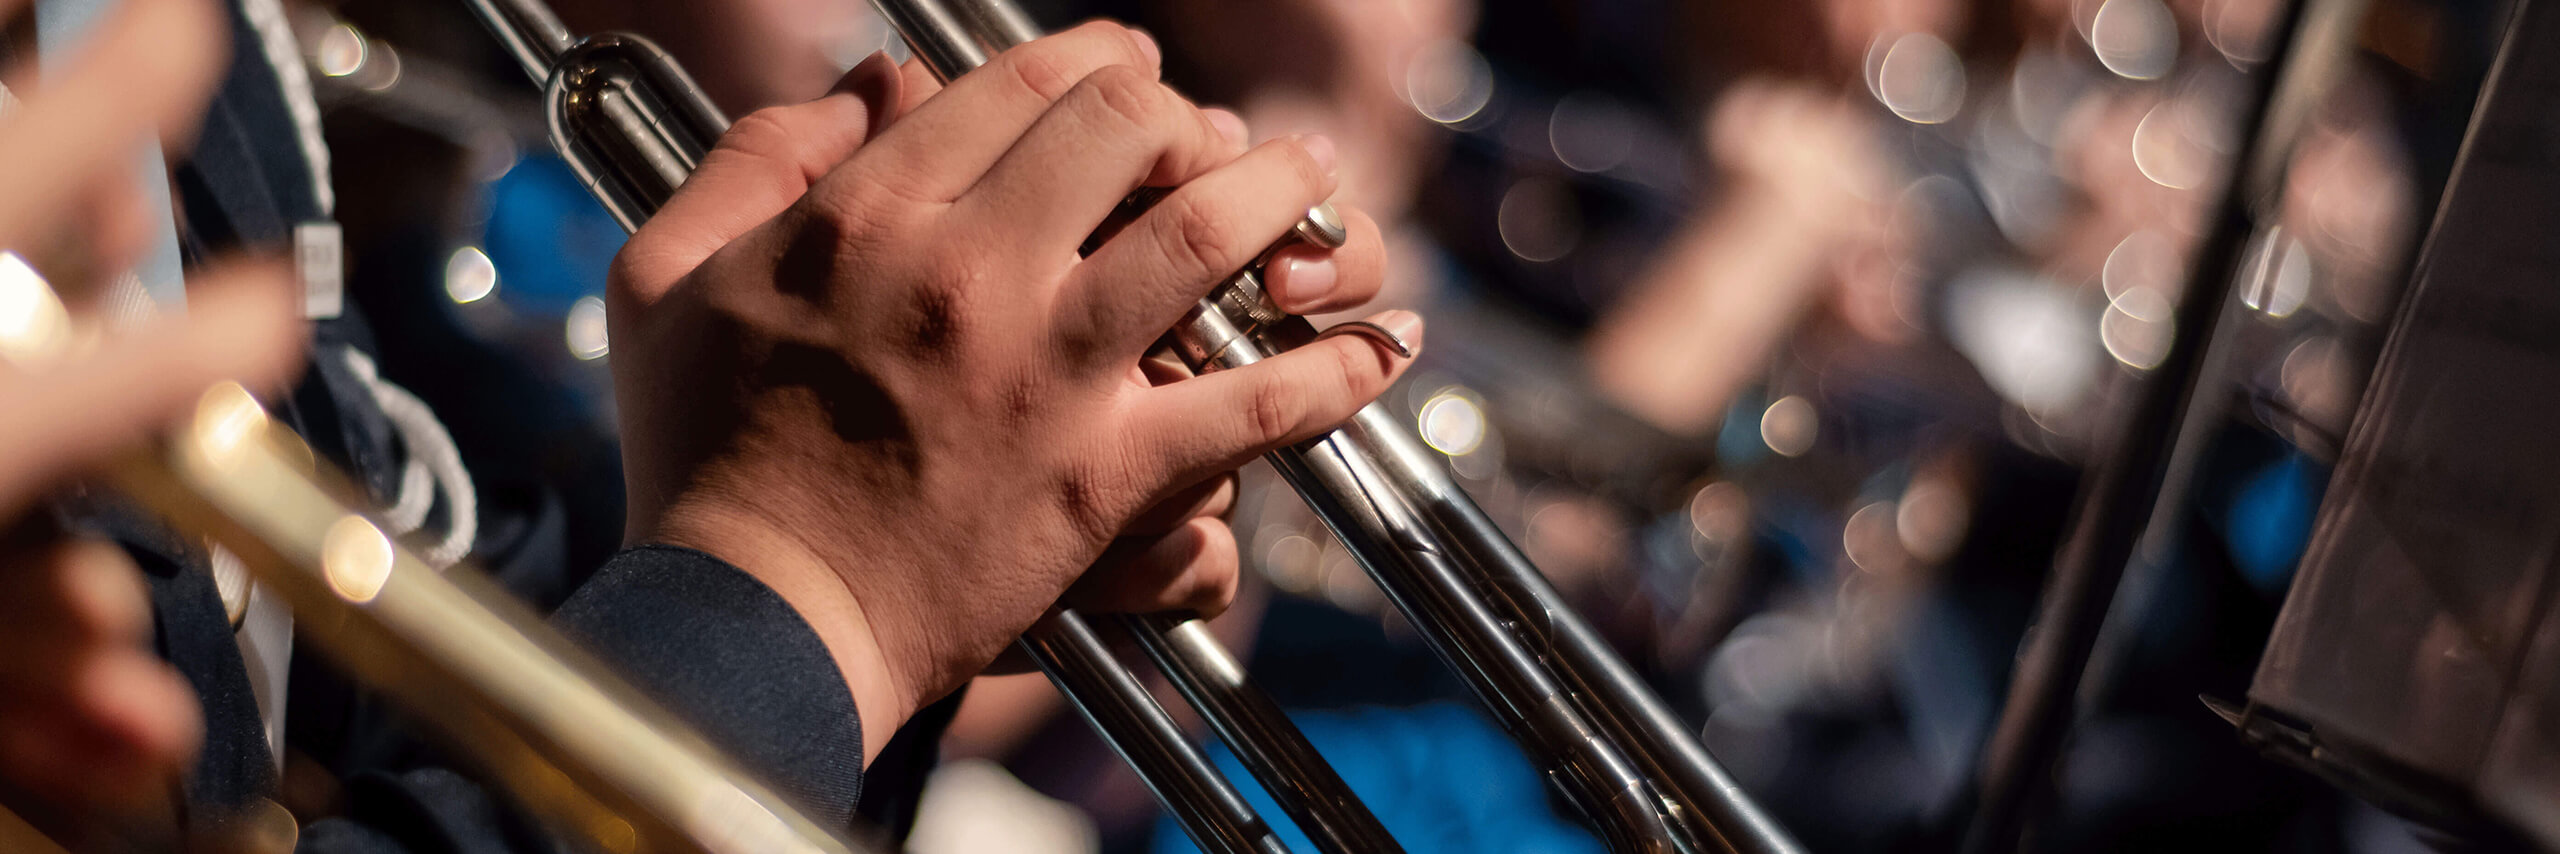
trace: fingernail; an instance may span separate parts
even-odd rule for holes
[[[1313,159],[1328,176],[1334,175],[1336,171],[1336,148],[1334,143],[1327,135],[1310,133],[1299,135],[1296,139],[1305,152]]]
[[[1279,295],[1284,308],[1296,313],[1303,313],[1310,308],[1318,305],[1336,290],[1339,280],[1337,265],[1330,257],[1305,258],[1301,257],[1289,257],[1282,261],[1284,275],[1276,282],[1286,288]]]
[[[1143,28],[1134,26],[1128,27],[1138,48],[1147,58],[1150,65],[1161,66],[1162,58],[1161,48],[1149,32]]]
[[[1409,350],[1419,352],[1422,345],[1425,324],[1421,316],[1411,311],[1398,309],[1385,312],[1375,317],[1372,322],[1392,333],[1404,342]]]
[[[1219,108],[1207,108],[1202,111],[1209,121],[1222,137],[1237,145],[1243,145],[1248,142],[1249,130],[1245,122],[1233,112]]]

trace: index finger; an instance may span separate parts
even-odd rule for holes
[[[1115,23],[1096,21],[1007,50],[977,70],[958,78],[919,104],[837,171],[858,175],[860,184],[889,187],[905,197],[949,202],[976,183],[1051,105],[1093,72],[1112,65],[1133,65],[1152,80],[1159,75],[1160,53],[1151,38]]]
[[[1412,362],[1411,356],[1399,355],[1363,335],[1332,335],[1256,362],[1148,389],[1127,434],[1136,446],[1125,449],[1123,458],[1146,461],[1139,483],[1154,488],[1177,488],[1239,466],[1268,451],[1320,435],[1345,422],[1384,391]],[[1375,315],[1371,320],[1419,352],[1423,322],[1419,316],[1399,309]]]

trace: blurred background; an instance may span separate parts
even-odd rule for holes
[[[1952,851],[1977,763],[2082,478],[2169,342],[2171,316],[2239,143],[2241,102],[2272,50],[2278,0],[1100,0],[1027,3],[1045,25],[1107,15],[1145,26],[1165,45],[1169,80],[1200,101],[1236,108],[1259,138],[1321,130],[1341,146],[1343,197],[1384,224],[1396,263],[1385,301],[1429,316],[1432,348],[1390,397],[1475,495],[1689,722],[1747,790],[1815,851]],[[2243,696],[2310,532],[2325,484],[2509,10],[2497,0],[2376,0],[2357,28],[2355,59],[2313,112],[2276,211],[2252,233],[2224,363],[2203,392],[2223,401],[2166,539],[2128,573],[2082,690],[2081,717],[2036,846],[2048,850],[2422,851],[2412,826],[2256,754],[2197,698]],[[520,502],[571,531],[569,565],[596,566],[620,538],[602,287],[621,232],[549,149],[533,89],[456,2],[296,5],[336,158],[356,299],[376,319],[383,373],[442,412],[489,502]],[[1247,471],[1237,522],[1249,586],[1217,628],[1412,851],[1599,851],[1599,847],[1284,484],[1260,467]],[[1138,782],[1035,675],[979,679],[956,714],[913,846],[917,851],[1190,851]],[[634,30],[670,48],[731,114],[813,97],[869,53],[904,50],[864,4],[847,0],[561,0],[573,30]]]

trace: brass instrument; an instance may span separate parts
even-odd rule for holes
[[[348,497],[362,494],[315,459],[314,452],[238,384],[222,383],[204,391],[190,417],[155,444],[119,460],[108,472],[109,483],[185,531],[210,538],[241,558],[259,581],[282,595],[299,618],[297,628],[355,676],[383,692],[479,763],[490,779],[569,836],[605,852],[796,852],[846,854],[857,849],[803,816],[690,729],[617,678],[475,570],[461,566],[438,570],[389,536]],[[0,361],[34,369],[81,346],[80,333],[48,283],[19,257],[0,251]]]
[[[1544,577],[1456,485],[1440,460],[1386,410],[1374,404],[1334,433],[1270,454],[1270,458],[1507,730],[1541,761],[1547,776],[1620,851],[1793,852],[1798,845],[1742,793],[1681,722],[1560,598]],[[669,56],[628,33],[576,39],[534,0],[472,0],[471,5],[543,88],[551,136],[572,167],[625,228],[635,228],[659,207],[716,141],[726,122]],[[1276,851],[1280,843],[1106,649],[1085,617],[1068,610],[1043,619],[1021,642],[1076,706],[1134,766],[1206,851]],[[1396,850],[1392,840],[1274,705],[1247,682],[1235,660],[1192,621],[1149,617],[1118,619],[1320,848],[1330,851]],[[1252,268],[1220,285],[1167,337],[1190,367],[1205,372],[1246,365],[1315,339],[1321,332],[1270,305]],[[947,81],[1040,34],[1027,17],[1004,0],[877,0],[879,9],[937,76]],[[1338,245],[1342,232],[1329,207],[1318,206],[1297,229],[1296,238]],[[1384,330],[1353,325],[1349,330],[1404,348]]]

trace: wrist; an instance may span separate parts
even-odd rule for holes
[[[868,764],[919,706],[916,693],[889,659],[879,629],[848,582],[810,546],[746,510],[678,501],[642,532],[645,540],[697,550],[721,559],[758,579],[785,601],[808,624],[828,650],[852,696],[863,730],[864,763]]]

